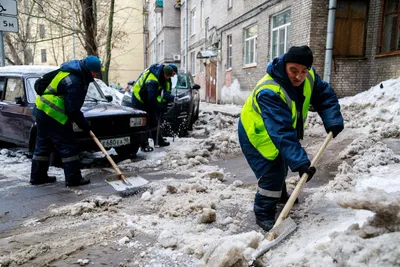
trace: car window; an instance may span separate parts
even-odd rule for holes
[[[34,78],[28,78],[26,81],[27,95],[27,99],[29,103],[34,103],[37,95],[36,94],[35,89],[34,91],[34,87],[35,81],[39,78],[35,77],[32,77]]]
[[[188,78],[188,76],[183,74],[178,74],[171,78],[171,79],[173,91],[174,94],[178,94],[178,95],[189,91],[190,89],[190,84]]]
[[[4,77],[0,77],[0,100],[4,99],[2,98],[4,89],[5,79]]]
[[[4,91],[5,94],[4,99],[6,101],[15,102],[15,98],[17,97],[21,97],[24,98],[24,94],[23,83],[21,78],[8,78],[6,83],[6,87]]]
[[[88,89],[87,95],[86,96],[85,101],[94,101],[92,100],[99,101],[103,101],[108,102],[105,98],[102,92],[96,87],[100,87],[99,86],[95,80],[94,82],[90,83]]]

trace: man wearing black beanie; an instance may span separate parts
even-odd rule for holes
[[[267,73],[258,83],[244,104],[238,126],[239,142],[243,152],[250,166],[258,179],[258,189],[255,196],[254,209],[257,224],[266,231],[270,230],[275,223],[276,209],[277,202],[285,203],[289,196],[286,189],[285,179],[289,168],[300,175],[306,172],[311,180],[316,171],[315,167],[311,167],[307,154],[300,142],[304,134],[304,124],[306,120],[310,103],[322,118],[326,133],[332,132],[335,138],[344,128],[343,119],[337,97],[328,83],[322,81],[312,66],[313,56],[311,49],[307,46],[292,46],[288,52],[274,59],[267,67]]]

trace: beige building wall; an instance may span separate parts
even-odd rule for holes
[[[109,82],[118,83],[124,88],[129,80],[136,80],[137,78],[144,69],[144,57],[143,12],[143,5],[142,0],[116,0],[114,28],[119,27],[127,34],[121,44],[117,44],[117,47],[112,50],[112,60],[110,66]]]
[[[113,34],[122,34],[122,40],[113,44],[111,55],[111,59],[109,75],[109,82],[119,84],[124,88],[129,80],[135,80],[144,69],[143,21],[143,7],[142,0],[116,0],[113,27]],[[37,21],[35,27],[32,27],[32,34],[36,35],[38,40],[44,40],[32,47],[34,57],[33,62],[34,65],[59,65],[74,58],[73,54],[75,53],[75,58],[80,59],[85,57],[86,53],[80,40],[75,36],[75,43],[73,36],[68,36],[61,39],[56,39],[45,42],[53,36],[67,35],[67,31],[61,27],[41,21]],[[108,22],[108,16],[105,16],[104,21],[99,21],[98,26],[98,33],[107,32]],[[73,26],[73,12],[64,12],[65,20],[70,23],[71,27]],[[99,45],[99,52],[101,60],[104,62],[105,58],[105,43]],[[42,39],[39,32],[41,24],[45,25],[45,35]],[[46,53],[46,60],[43,60],[42,54],[45,49]],[[66,7],[65,10],[72,10]],[[106,37],[104,36],[104,43]]]

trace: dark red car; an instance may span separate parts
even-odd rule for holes
[[[4,67],[0,67],[0,140],[28,148],[32,154],[35,145],[36,131],[35,119],[32,115],[36,94],[34,90],[34,84],[37,78],[50,71],[56,68],[48,66],[8,66]],[[101,142],[107,148],[114,148],[119,155],[124,158],[136,155],[141,139],[147,137],[146,132],[147,116],[145,112],[128,107],[124,107],[110,103],[112,100],[112,96],[105,96],[96,82],[90,84],[85,102],[82,108],[84,115],[89,122],[94,133]],[[91,138],[74,125],[74,129],[81,151],[98,151],[99,149]]]

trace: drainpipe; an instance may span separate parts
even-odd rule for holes
[[[185,24],[185,71],[187,74],[188,70],[188,36],[188,23],[189,19],[188,15],[189,5],[189,0],[184,0],[186,1],[185,6],[185,15],[186,19]]]
[[[328,83],[330,83],[332,61],[333,47],[334,35],[335,17],[337,0],[329,0],[329,10],[328,17],[327,34],[326,47],[325,58],[324,77],[324,81]]]
[[[154,44],[155,50],[154,48],[155,52],[155,62],[153,63],[158,63],[158,16],[156,11],[155,14],[155,37]]]

